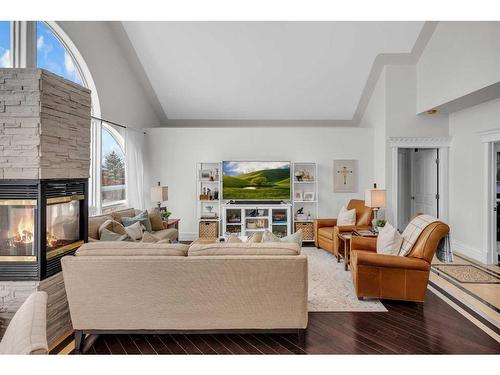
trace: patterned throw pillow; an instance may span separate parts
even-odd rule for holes
[[[227,243],[242,243],[241,239],[235,234],[231,234],[228,238],[226,242]]]
[[[131,225],[125,226],[126,233],[127,231],[128,236],[134,240],[138,240],[142,238],[143,236],[143,230],[140,221],[137,221]]]
[[[98,231],[99,235],[99,238],[101,238],[103,229],[107,229],[109,231],[119,235],[126,235],[127,233],[123,225],[120,223],[112,219],[108,219],[100,226]]]
[[[111,231],[107,228],[103,228],[100,234],[100,241],[125,241],[128,239],[128,235],[126,234],[121,235]]]
[[[139,222],[144,225],[146,231],[148,232],[152,232],[152,228],[151,223],[148,212],[147,210],[146,210],[133,217],[122,217],[122,222],[125,227],[127,227],[137,222]]]
[[[259,243],[263,242],[263,232],[255,232],[248,238],[247,243]]]
[[[152,231],[159,231],[165,229],[163,225],[163,221],[158,211],[156,210],[150,213],[149,212],[149,217],[151,224]]]
[[[263,235],[262,242],[286,242],[293,243],[293,242],[297,243],[300,247],[302,246],[303,234],[302,230],[300,228],[300,230],[288,236],[280,238],[270,231],[266,230]]]

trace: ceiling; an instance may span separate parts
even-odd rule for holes
[[[423,26],[423,22],[358,22],[123,22],[124,29],[140,60],[166,116],[170,119],[309,120],[352,120],[376,56],[383,53],[410,53]]]

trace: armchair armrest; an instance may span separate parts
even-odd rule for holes
[[[352,236],[351,241],[351,249],[354,250],[368,251],[372,252],[376,252],[376,248],[377,238],[373,237],[368,237]]]
[[[314,224],[315,230],[316,230],[322,227],[332,227],[336,226],[337,220],[336,218],[329,218],[327,219],[316,219],[314,220]]]
[[[338,226],[336,227],[339,233],[340,232],[351,232],[357,227],[354,225],[348,225],[344,226]]]
[[[387,255],[364,251],[354,250],[352,253],[352,258],[353,264],[374,267],[379,267],[403,269],[409,270],[428,271],[430,268],[430,264],[425,260],[418,258]]]

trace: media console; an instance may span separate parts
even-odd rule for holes
[[[224,204],[222,208],[222,233],[236,233],[242,236],[249,236],[256,232],[261,232],[268,230],[272,232],[279,237],[284,237],[291,234],[292,229],[291,210],[292,205],[284,203],[276,204],[257,204],[253,201],[252,204],[243,204],[239,203]]]

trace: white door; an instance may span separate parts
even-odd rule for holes
[[[412,217],[419,213],[428,214],[437,217],[438,209],[438,178],[437,149],[414,149],[411,155],[411,168],[412,172],[411,195],[411,211]]]
[[[410,220],[411,216],[411,180],[412,182],[411,173],[411,154],[413,153],[413,149],[399,148],[398,151],[398,227],[397,229],[402,232],[406,227]]]

